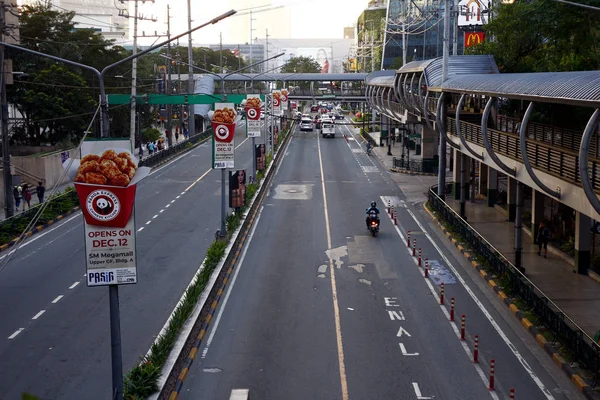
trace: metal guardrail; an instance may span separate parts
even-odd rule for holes
[[[395,168],[404,169],[408,171],[414,172],[425,173],[437,173],[438,169],[438,160],[425,160],[421,159],[413,160],[393,157],[393,165]]]
[[[450,224],[472,249],[488,263],[495,273],[506,280],[509,289],[529,307],[533,310],[537,317],[539,322],[543,323],[554,335],[554,343],[558,338],[573,355],[571,362],[576,361],[582,364],[594,374],[593,386],[600,376],[600,345],[591,337],[541,290],[484,238],[437,195],[437,185],[431,187],[428,193],[429,203],[435,211],[440,213],[443,219]],[[446,184],[446,192],[449,192],[450,184]]]
[[[212,127],[202,132],[191,136],[186,140],[182,141],[182,142],[168,148],[155,153],[141,160],[138,165],[142,166],[153,167],[181,152],[185,150],[185,148],[207,138],[211,137],[213,130],[212,132]]]

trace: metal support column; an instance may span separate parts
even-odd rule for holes
[[[525,270],[522,266],[522,219],[524,204],[524,188],[522,183],[518,181],[517,186],[517,203],[515,221],[515,243],[514,247],[515,253],[515,266],[524,273]]]

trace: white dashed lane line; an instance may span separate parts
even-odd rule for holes
[[[46,310],[43,310],[39,311],[33,318],[32,316],[32,320],[36,320],[42,315],[46,312]]]
[[[158,214],[157,214],[153,216],[152,219],[154,219],[158,217]]]
[[[80,282],[78,281],[74,283],[69,287],[69,289],[73,289],[77,286],[78,286]]]
[[[8,337],[9,340],[12,340],[13,339],[22,332],[25,328],[19,328],[18,330],[13,333],[13,334]]]
[[[56,297],[52,302],[54,304],[55,304],[59,301],[64,297],[64,295],[60,295]]]
[[[138,229],[138,232],[140,232],[145,228],[143,227],[142,227]]]

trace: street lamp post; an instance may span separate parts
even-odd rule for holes
[[[220,75],[188,63],[188,67],[191,69],[196,69],[205,73],[215,76],[220,79],[223,102],[227,100],[227,95],[225,91],[225,79],[229,76],[247,69],[264,63],[284,55],[286,53],[282,52],[274,56],[229,73]],[[226,167],[221,170],[221,227],[217,234],[221,237],[225,237],[227,233],[226,224],[226,203],[225,199],[226,187]],[[170,58],[160,54],[161,57],[169,59]]]
[[[107,66],[100,71],[94,67],[62,58],[4,42],[0,42],[0,45],[21,51],[47,58],[84,69],[93,72],[98,78],[100,90],[101,125],[100,136],[104,138],[108,138],[110,133],[109,126],[108,101],[104,85],[104,78],[107,72],[112,69],[161,47],[170,42],[206,26],[210,24],[214,24],[236,13],[236,10],[231,10],[205,23],[198,26],[171,39],[162,42],[149,48]],[[118,285],[109,285],[110,320],[111,340],[112,380],[112,398],[118,400],[123,400],[123,381],[122,358],[120,326],[120,318]]]

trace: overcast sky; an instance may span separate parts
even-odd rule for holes
[[[201,24],[231,9],[237,9],[241,15],[245,9],[267,5],[271,7],[283,6],[282,8],[260,12],[260,8],[253,10],[253,37],[264,38],[267,28],[271,37],[276,38],[343,38],[343,27],[355,24],[358,17],[368,4],[368,0],[201,0],[203,1],[192,0],[193,27]],[[154,15],[159,20],[155,23],[141,22],[137,32],[144,31],[149,34],[166,32],[166,13],[167,3],[171,8],[171,35],[187,31],[187,0],[156,0],[154,4],[147,2],[140,5],[140,12],[146,16]],[[217,24],[203,28],[195,33],[193,37],[194,43],[210,44],[219,42],[219,34],[222,33],[224,43],[247,43],[250,37],[250,16],[246,14],[232,17]],[[155,39],[140,39],[141,44],[151,44]]]

